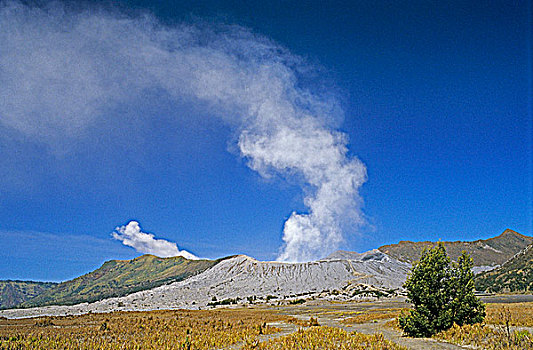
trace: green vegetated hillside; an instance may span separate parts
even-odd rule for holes
[[[145,255],[131,260],[111,260],[103,264],[99,269],[69,281],[61,283],[37,296],[18,305],[18,307],[29,307],[49,305],[70,305],[83,302],[92,302],[106,298],[126,295],[137,291],[149,289],[166,284],[182,280],[199,273],[217,264],[221,260],[190,260],[180,257],[161,258],[151,255]]]
[[[0,281],[0,309],[5,309],[13,307],[34,297],[57,285],[57,283],[49,282],[20,281],[19,281],[7,280],[4,281]]]
[[[484,240],[480,240],[468,242],[457,241],[453,242],[443,242],[446,248],[447,253],[454,261],[460,256],[463,250],[469,253],[473,260],[475,266],[488,266],[501,265],[529,245],[533,243],[533,237],[526,236],[509,229],[506,229],[503,233],[496,237]],[[419,260],[423,248],[432,248],[437,243],[428,241],[422,242],[401,241],[397,244],[386,245],[379,248],[380,251],[403,261],[413,262]]]
[[[497,293],[505,292],[518,293],[533,293],[533,245],[530,245],[522,251],[514,256],[500,267],[496,269],[479,274],[475,279],[475,283],[477,291],[483,291]]]

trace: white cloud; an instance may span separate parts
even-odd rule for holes
[[[238,145],[241,156],[247,159],[249,166],[266,178],[273,175],[294,176],[300,180],[305,193],[304,203],[308,209],[307,213],[293,213],[285,224],[283,235],[284,245],[279,260],[298,261],[314,259],[339,246],[343,239],[345,225],[362,223],[361,200],[357,191],[366,179],[366,167],[356,158],[347,156],[347,136],[334,128],[343,113],[334,95],[323,91],[318,84],[306,88],[308,66],[299,58],[273,42],[237,26],[189,25],[166,26],[149,16],[129,17],[101,10],[70,12],[55,4],[42,8],[27,6],[13,0],[0,4],[0,102],[0,124],[49,146],[54,152],[60,152],[87,129],[94,130],[103,119],[124,117],[115,112],[120,106],[151,104],[156,106],[159,101],[149,94],[159,94],[172,101],[188,101],[223,119],[238,132]]]
[[[161,257],[167,257],[182,256],[188,259],[194,260],[199,258],[187,251],[178,249],[177,244],[163,239],[156,239],[153,234],[142,232],[139,223],[135,221],[130,221],[127,225],[116,228],[112,235],[116,239],[120,241],[125,245],[133,248],[140,253],[151,254]]]

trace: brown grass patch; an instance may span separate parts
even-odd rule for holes
[[[533,327],[533,302],[526,302],[522,303],[494,303],[486,304],[487,315],[485,321],[487,324],[504,324],[508,321],[510,326],[522,326]]]
[[[0,349],[111,349],[209,349],[225,347],[244,340],[251,336],[274,333],[280,330],[266,325],[267,322],[283,320],[287,318],[265,310],[235,309],[198,311],[183,310],[140,312],[116,312],[105,314],[90,314],[78,316],[48,317],[14,320],[0,320]]]
[[[286,336],[259,343],[256,339],[248,340],[242,350],[277,350],[281,349],[286,350],[316,349],[325,350],[349,349],[354,350],[403,350],[407,349],[385,339],[381,333],[369,335],[353,332],[347,332],[341,329],[332,327],[311,327],[313,328],[300,329],[296,332]]]
[[[530,332],[523,330],[514,330],[507,332],[503,327],[493,327],[486,325],[477,324],[473,325],[467,325],[461,326],[455,325],[450,329],[436,335],[435,338],[444,340],[461,345],[469,345],[479,349],[492,350],[529,350],[533,349],[533,337]]]

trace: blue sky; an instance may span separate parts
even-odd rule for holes
[[[371,2],[290,2],[184,1],[176,2],[116,1],[112,4],[43,3],[40,9],[2,1],[0,27],[13,29],[0,34],[0,154],[3,161],[0,176],[0,279],[65,280],[98,267],[104,260],[131,258],[142,254],[112,238],[113,230],[135,219],[143,230],[201,257],[213,258],[240,253],[269,261],[289,253],[299,257],[316,256],[337,248],[362,251],[402,240],[473,240],[497,235],[507,228],[532,236],[531,13],[530,2]],[[303,132],[280,146],[270,128]],[[286,222],[309,226],[288,237]],[[298,141],[326,142],[327,147],[300,147]],[[317,164],[302,163],[301,159],[316,159]],[[342,180],[350,177],[354,180],[345,188]],[[315,227],[321,232],[309,240]]]

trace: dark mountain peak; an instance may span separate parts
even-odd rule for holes
[[[502,238],[507,236],[511,236],[523,238],[528,238],[528,236],[526,236],[515,231],[511,229],[505,229],[500,235],[494,238]]]

